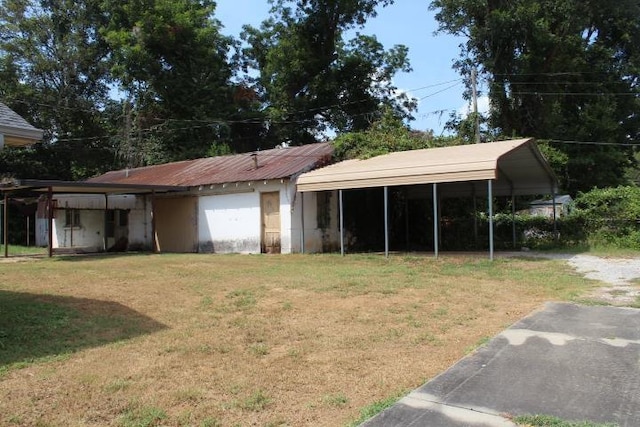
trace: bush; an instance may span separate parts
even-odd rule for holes
[[[619,248],[640,249],[640,187],[632,186],[621,186],[614,188],[594,189],[585,193],[579,193],[574,202],[574,209],[571,215],[575,220],[582,223],[587,237],[587,242],[593,245],[604,246],[611,246]]]

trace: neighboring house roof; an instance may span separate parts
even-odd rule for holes
[[[312,169],[326,164],[330,161],[333,151],[332,145],[328,143],[318,143],[286,148],[280,148],[241,154],[205,158],[109,172],[86,181],[92,183],[115,183],[186,186],[190,187],[204,185],[289,178]]]
[[[470,182],[493,180],[493,191],[495,195],[506,195],[539,194],[552,193],[555,189],[557,181],[551,169],[539,151],[532,138],[488,143],[396,152],[363,160],[348,160],[303,174],[299,177],[297,185],[298,191],[314,191],[441,183],[446,183],[447,195],[454,196],[470,195],[482,190],[482,186],[473,186]]]
[[[0,136],[4,145],[11,146],[23,146],[32,144],[42,139],[43,131],[34,127],[23,118],[4,104],[0,102]]]
[[[553,206],[554,203],[552,198],[546,198],[544,199],[538,199],[530,202],[529,205],[533,207],[534,206]],[[572,202],[573,200],[570,195],[559,195],[555,197],[555,205],[564,205]]]

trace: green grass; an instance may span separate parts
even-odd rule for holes
[[[14,245],[10,244],[8,247],[8,252],[9,256],[35,255],[45,255],[49,252],[47,248],[32,246],[26,247],[28,246]],[[5,251],[5,246],[0,243],[0,256],[4,257]]]
[[[374,402],[366,406],[360,410],[360,416],[355,420],[347,424],[348,427],[356,427],[371,418],[388,408],[392,406],[405,395],[409,392],[405,390],[397,393],[384,399]]]
[[[589,421],[567,421],[556,417],[545,415],[526,415],[515,417],[513,420],[517,425],[527,427],[617,427],[617,424],[611,423],[596,423]]]
[[[127,409],[120,420],[120,427],[154,427],[163,425],[161,422],[167,418],[165,411],[159,408],[150,406],[151,407],[144,407]]]
[[[66,359],[72,353],[78,350],[130,338],[156,330],[163,329],[162,325],[117,303],[102,301],[95,301],[91,312],[81,311],[73,306],[87,301],[70,297],[22,293],[0,290],[0,377],[10,370],[22,368],[40,362]]]

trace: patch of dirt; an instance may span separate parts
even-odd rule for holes
[[[585,275],[586,278],[603,282],[608,285],[596,289],[590,296],[594,298],[610,304],[626,306],[635,303],[640,295],[640,288],[632,282],[640,278],[640,258],[620,259],[606,258],[602,258],[590,255],[575,255],[568,259],[568,263],[580,273]]]

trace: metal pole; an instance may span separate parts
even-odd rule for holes
[[[556,241],[558,237],[557,228],[557,224],[556,203],[556,199],[555,188],[552,188],[552,198],[553,218],[553,226],[554,238]]]
[[[512,246],[514,250],[516,247],[516,236],[515,211],[515,197],[513,193],[513,188],[512,191],[511,197],[512,211]]]
[[[53,253],[53,196],[52,187],[48,187],[47,209],[48,211],[48,257],[52,257]]]
[[[389,257],[389,237],[388,214],[388,188],[386,185],[384,188],[384,223],[385,245],[385,257]]]
[[[438,215],[438,207],[437,188],[437,184],[433,183],[433,217],[434,249],[434,257],[437,258],[438,256],[438,242],[439,238],[438,233],[439,226]]]
[[[477,250],[478,247],[478,231],[477,200],[475,184],[471,184],[473,185],[472,189],[473,207],[473,222],[474,244]]]
[[[30,217],[28,214],[26,217],[26,243],[27,247],[30,247]]]
[[[344,242],[344,226],[343,203],[343,191],[341,188],[339,191],[339,210],[340,232],[340,242],[341,254],[343,257],[345,253]]]
[[[8,259],[8,193],[6,192],[4,193],[3,216],[3,230],[4,250],[4,257]]]
[[[304,220],[304,194],[302,191],[300,199],[301,207],[301,253],[304,254],[305,252],[305,241]]]
[[[489,232],[489,259],[493,261],[494,255],[494,250],[493,219],[493,207],[492,198],[493,200],[492,191],[492,180],[488,180],[488,198]]]

